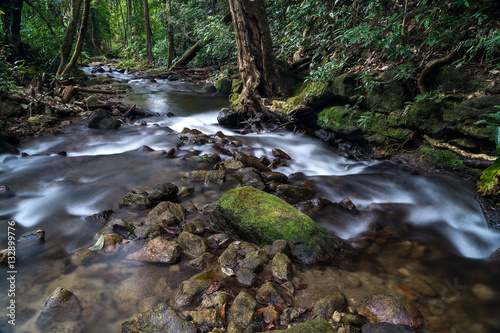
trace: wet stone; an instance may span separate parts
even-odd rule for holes
[[[283,303],[283,300],[272,282],[267,282],[260,287],[257,293],[256,298],[257,299],[259,303],[266,304],[273,304],[277,305]]]
[[[160,202],[157,206],[150,211],[145,221],[145,225],[159,225],[165,227],[174,226],[185,220],[185,209],[180,204],[167,201],[163,201],[165,202]]]
[[[37,324],[40,328],[44,328],[53,323],[56,322],[76,321],[80,320],[82,312],[82,308],[79,300],[72,292],[66,289],[59,287],[51,294],[45,302],[41,312],[37,320]]]
[[[161,303],[149,310],[139,314],[123,322],[121,326],[123,333],[159,332],[170,333],[196,333],[197,331],[196,327],[191,323],[180,317],[174,309],[165,303]]]
[[[115,231],[119,229],[126,230],[127,232],[132,231],[133,231],[133,229],[132,225],[125,221],[121,219],[114,219],[109,222],[94,236],[94,240],[96,240],[102,235],[116,233]]]
[[[266,264],[269,260],[269,256],[264,250],[260,249],[259,250],[250,252],[246,255],[241,265],[241,267],[246,268],[253,272],[257,272],[261,271],[265,263]]]
[[[354,213],[357,213],[358,211],[357,207],[355,205],[349,198],[346,198],[339,202],[340,206]]]
[[[204,170],[195,170],[197,171],[192,171],[188,172],[183,175],[183,178],[188,180],[191,181],[204,181],[208,171]]]
[[[278,172],[270,171],[272,172],[262,172],[261,175],[262,179],[265,183],[274,182],[285,184],[288,180],[288,178],[285,174]]]
[[[209,271],[203,272],[192,277],[188,280],[182,282],[174,298],[175,305],[182,307],[190,304],[197,300],[198,296],[215,282],[221,278],[220,274],[218,273],[218,269],[214,269]]]
[[[106,224],[109,220],[113,212],[113,210],[109,209],[108,210],[104,210],[100,212],[90,216],[85,217],[86,221],[94,223],[100,226],[102,226]]]
[[[207,252],[196,258],[189,261],[187,264],[192,267],[198,269],[203,270],[214,267],[218,264],[218,257],[212,254]]]
[[[240,269],[236,271],[236,277],[239,283],[243,285],[248,287],[252,286],[255,280],[255,275],[253,271],[247,268],[240,268]]]
[[[222,170],[212,170],[207,172],[204,181],[204,185],[206,186],[221,185],[224,183],[226,175],[226,171]]]
[[[298,318],[299,318],[300,314],[298,310],[292,307],[287,307],[282,313],[280,317],[280,320],[282,324],[287,325],[294,320]]]
[[[274,257],[271,262],[271,272],[273,276],[278,282],[282,282],[291,281],[293,272],[292,269],[292,263],[288,256],[282,253],[277,253]]]
[[[145,225],[143,226],[135,227],[134,234],[138,239],[155,238],[159,236],[163,233],[163,228],[159,225]]]
[[[25,248],[40,245],[44,243],[45,241],[45,231],[42,229],[38,229],[26,233],[20,236],[20,237],[17,242],[18,242],[18,248]]]
[[[241,291],[236,297],[229,311],[229,322],[237,324],[243,328],[246,328],[256,322],[257,315],[256,310],[257,303],[253,297],[244,291]]]
[[[179,243],[183,253],[194,258],[198,257],[202,255],[208,251],[208,247],[205,241],[202,237],[198,236],[184,230],[179,236],[177,240]]]
[[[219,233],[221,234],[215,234],[210,236],[206,239],[207,243],[207,245],[211,248],[218,248],[223,246],[227,244],[230,240],[231,239],[229,235],[224,233]]]
[[[229,170],[238,170],[245,167],[245,166],[243,163],[232,158],[225,160],[224,163],[225,168]]]
[[[272,155],[277,158],[284,159],[291,159],[291,157],[286,153],[280,149],[276,148],[274,149],[272,149]]]
[[[347,307],[347,300],[344,294],[340,293],[335,293],[335,294],[324,297],[318,300],[314,305],[312,310],[313,314],[317,314],[320,318],[328,319],[332,318],[335,311],[344,312]]]
[[[128,256],[127,259],[130,260],[137,260],[151,262],[157,262],[170,264],[174,264],[180,261],[181,251],[179,244],[175,241],[173,241],[163,237],[158,237],[151,240],[139,251]]]
[[[179,189],[178,196],[179,198],[191,195],[193,192],[194,194],[194,187],[180,187]]]
[[[273,322],[277,322],[280,317],[280,313],[274,305],[270,305],[266,307],[259,310],[261,313],[263,317],[263,321],[267,324],[269,324]]]
[[[367,317],[372,322],[390,322],[390,323],[406,325],[414,329],[420,329],[423,324],[423,318],[420,311],[403,298],[387,295],[372,295],[367,301],[362,309],[361,314]]]
[[[205,309],[207,310],[193,311],[186,311],[185,314],[191,317],[193,322],[198,326],[209,327],[213,327],[221,325],[221,321],[219,312],[214,309]]]
[[[307,200],[313,198],[315,194],[314,190],[307,187],[287,184],[281,184],[283,185],[278,185],[276,191],[278,196],[279,196],[294,200]]]
[[[121,208],[128,207],[138,209],[147,209],[152,207],[153,206],[151,202],[147,196],[143,194],[141,194],[129,192],[123,197],[119,203],[119,207]]]
[[[233,158],[237,161],[239,161],[245,165],[247,167],[252,167],[256,169],[257,171],[264,172],[270,171],[270,169],[265,165],[260,162],[259,159],[254,156],[251,156],[239,151],[235,151],[233,154]]]
[[[202,221],[198,219],[194,219],[192,220],[191,220],[185,224],[183,230],[194,234],[200,234],[204,232],[205,230],[205,223]]]
[[[170,201],[175,199],[179,190],[179,189],[175,184],[171,183],[160,183],[152,186],[146,189],[145,192],[148,198],[153,204],[157,204],[163,201]]]

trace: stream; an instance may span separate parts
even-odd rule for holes
[[[220,187],[204,188],[202,184],[194,184],[182,178],[184,173],[198,167],[189,157],[215,152],[210,145],[185,145],[177,148],[177,135],[185,127],[211,134],[221,131],[227,136],[242,143],[241,150],[254,155],[272,157],[272,148],[278,148],[289,154],[293,160],[275,170],[288,175],[301,172],[315,185],[317,196],[336,202],[349,197],[361,213],[356,218],[322,215],[317,222],[354,246],[360,246],[375,223],[401,231],[402,239],[391,236],[370,247],[371,254],[384,270],[359,267],[355,270],[329,267],[304,268],[301,277],[307,287],[297,292],[296,305],[306,308],[328,292],[343,291],[354,307],[361,307],[364,298],[376,293],[402,295],[417,302],[426,320],[425,332],[500,332],[500,292],[498,267],[491,267],[487,259],[500,245],[500,233],[489,229],[480,207],[476,201],[474,185],[445,174],[422,174],[410,166],[383,161],[354,161],[338,155],[335,150],[318,139],[288,132],[278,132],[243,135],[218,126],[216,118],[220,108],[228,106],[227,97],[201,93],[202,84],[190,81],[149,80],[112,72],[114,79],[129,84],[135,92],[124,100],[124,104],[133,103],[159,115],[125,124],[114,132],[89,129],[84,121],[77,121],[64,127],[64,134],[24,139],[18,148],[29,156],[0,156],[0,184],[8,186],[10,191],[0,195],[0,249],[7,248],[7,221],[16,221],[16,236],[41,228],[47,233],[41,250],[18,263],[16,281],[16,327],[6,324],[7,290],[6,269],[2,268],[0,303],[1,307],[0,332],[37,332],[36,319],[47,297],[58,287],[69,289],[81,300],[86,332],[120,332],[120,323],[157,302],[170,300],[181,282],[199,272],[182,262],[173,266],[131,262],[120,253],[104,254],[98,259],[79,258],[79,250],[95,245],[93,237],[100,227],[84,219],[108,208],[115,210],[112,216],[138,222],[147,212],[118,208],[118,202],[132,188],[166,182],[195,187],[195,194],[180,199],[181,205],[198,207],[215,202],[225,191],[237,185],[229,182]],[[159,151],[176,148],[174,158],[163,158],[143,146]],[[221,155],[223,161],[231,156]],[[166,117],[170,111],[175,117]]]

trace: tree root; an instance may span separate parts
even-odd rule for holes
[[[469,159],[473,159],[487,161],[493,161],[497,159],[497,157],[490,156],[485,154],[476,154],[465,151],[447,143],[438,141],[433,139],[426,135],[424,135],[424,138],[433,146],[438,148],[442,148],[450,150],[454,152],[462,157]]]

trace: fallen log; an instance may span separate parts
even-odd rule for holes
[[[481,160],[486,161],[494,161],[498,158],[497,157],[491,156],[484,154],[476,154],[465,151],[449,144],[450,143],[440,142],[438,141],[429,137],[428,135],[424,135],[424,138],[433,146],[438,148],[442,148],[450,150],[454,152],[462,157],[469,159]]]

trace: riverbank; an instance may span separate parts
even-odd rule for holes
[[[94,198],[116,211],[90,216],[79,236],[87,235],[83,246],[38,265],[32,260],[26,259],[22,283],[34,287],[23,294],[22,324],[31,330],[50,322],[51,309],[46,307],[42,319],[37,319],[47,297],[60,286],[73,293],[81,306],[73,320],[51,322],[75,331],[92,331],[104,327],[119,332],[126,318],[144,312],[140,319],[127,320],[126,330],[145,329],[145,325],[153,325],[151,307],[164,326],[180,325],[190,331],[194,324],[209,332],[230,326],[236,331],[243,326],[259,325],[256,332],[312,320],[317,314],[330,324],[316,319],[314,324],[326,330],[351,331],[368,330],[377,319],[371,315],[372,303],[383,301],[398,307],[403,304],[414,320],[414,330],[437,332],[449,329],[492,332],[498,328],[494,312],[498,307],[496,299],[488,296],[499,294],[490,263],[465,258],[456,254],[460,247],[443,241],[458,240],[452,229],[445,229],[446,238],[431,227],[416,226],[414,221],[425,220],[436,207],[450,205],[437,213],[438,221],[442,213],[474,203],[474,188],[462,183],[447,183],[450,179],[424,175],[406,165],[357,163],[326,155],[323,168],[337,166],[336,171],[310,173],[324,161],[317,158],[329,150],[313,151],[321,143],[299,135],[295,141],[280,143],[280,139],[294,136],[284,133],[268,136],[244,136],[184,128],[182,120],[170,129],[163,122],[170,118],[150,118],[127,123],[119,129],[88,130],[83,120],[68,124],[67,135],[83,132],[73,139],[79,144],[63,143],[52,145],[49,137],[45,150],[54,152],[64,145],[69,156],[56,160],[66,166],[58,176],[60,200],[88,184],[101,180],[91,190]],[[287,200],[283,205],[297,214],[294,206],[324,226],[359,226],[367,229],[348,240],[350,250],[339,253],[332,263],[328,261],[310,266],[303,264],[291,238],[286,244],[269,238],[255,238],[227,230],[215,232],[214,211],[225,193],[239,185],[264,190]],[[470,214],[461,213],[448,220],[465,219],[461,229],[472,226],[477,211]],[[426,202],[398,201],[414,190],[421,199],[428,190]],[[120,190],[103,198],[102,191],[115,180],[122,185]],[[451,191],[433,197],[431,187],[441,183]],[[101,236],[92,237],[105,224],[102,248],[98,241],[93,251],[88,249]],[[33,154],[33,166],[53,163]],[[111,173],[105,171],[114,164],[131,166]],[[82,202],[70,210],[80,215],[87,203]],[[152,141],[142,143],[137,135],[143,130]],[[87,147],[84,143],[91,133],[99,139]],[[56,230],[46,229],[48,247]],[[93,154],[109,156],[103,163],[98,163]],[[60,219],[63,214],[57,213],[39,221]],[[120,131],[132,143],[134,148],[124,145]],[[310,156],[309,163],[295,165],[305,155]],[[186,100],[201,99],[206,95],[187,95]],[[175,195],[170,194],[171,182],[179,188]],[[52,299],[69,294],[59,290]],[[81,202],[80,193],[70,201]],[[379,324],[386,330],[396,327]],[[451,192],[458,194],[445,201]],[[170,306],[183,318],[175,316]],[[353,260],[347,253],[356,252]],[[377,294],[387,295],[382,301]]]

